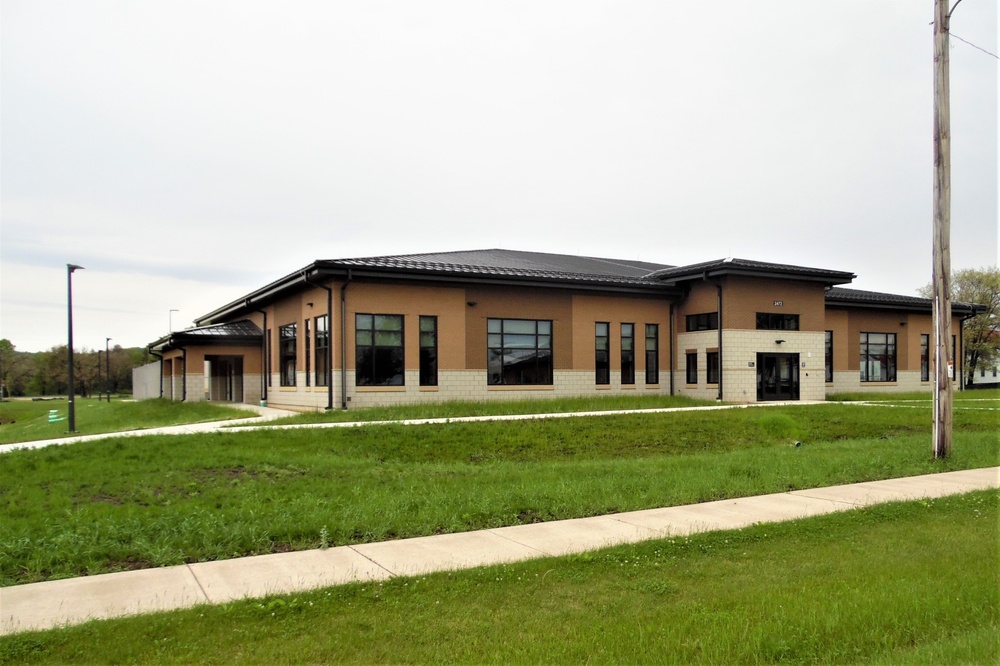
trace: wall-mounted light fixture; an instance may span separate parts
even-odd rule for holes
[[[785,340],[783,339],[777,339],[776,338],[775,343],[779,345],[785,342]]]
[[[311,308],[315,304],[312,302],[307,302],[306,305]]]
[[[477,304],[477,302],[475,301],[468,301],[467,304],[470,307],[475,307]]]

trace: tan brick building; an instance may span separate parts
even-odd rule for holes
[[[775,400],[821,400],[831,392],[875,390],[931,390],[931,302],[925,299],[844,289],[856,276],[847,272],[733,259],[676,267],[632,261],[500,250],[475,251],[317,261],[196,320],[197,327],[168,335],[149,346],[161,359],[161,396],[175,400],[264,401],[271,406],[309,410],[437,401],[590,395],[606,393],[684,395],[735,402]],[[955,358],[960,359],[962,319],[974,313],[974,306],[954,304]]]

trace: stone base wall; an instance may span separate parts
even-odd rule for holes
[[[834,382],[825,385],[825,394],[865,392],[897,393],[908,392],[933,392],[933,382],[920,380],[920,372],[898,372],[896,382],[860,382],[860,371],[854,370],[834,373]],[[953,389],[957,390],[959,384],[952,382]]]
[[[661,383],[656,385],[645,385],[641,371],[637,373],[637,385],[621,386],[619,372],[612,373],[611,384],[598,386],[594,382],[594,373],[590,371],[555,371],[552,386],[486,386],[486,370],[439,371],[437,387],[419,387],[419,371],[413,370],[405,373],[405,387],[358,387],[354,385],[355,378],[353,370],[347,373],[347,409],[380,406],[454,401],[518,400],[617,394],[626,395],[654,394],[669,395],[669,374],[662,370],[660,375]],[[272,387],[268,391],[268,406],[303,411],[323,410],[327,406],[326,387]],[[335,372],[333,409],[341,409],[340,372]]]

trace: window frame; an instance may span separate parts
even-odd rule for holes
[[[824,343],[825,351],[825,383],[834,383],[834,357],[833,338],[834,334],[832,330],[826,330]]]
[[[304,375],[305,387],[311,386],[311,325],[311,321],[307,316],[303,322],[304,359],[305,367]]]
[[[920,380],[923,382],[930,382],[930,334],[921,334],[920,338],[921,342],[920,373]]]
[[[386,387],[405,386],[405,318],[403,314],[355,313],[355,386],[360,387]],[[380,319],[383,323],[389,321],[398,321],[398,328],[379,328]],[[398,334],[398,344],[385,344],[386,340]],[[369,318],[370,328],[361,326],[364,318]],[[381,335],[382,344],[378,343]]]
[[[419,348],[419,386],[426,387],[438,387],[438,317],[431,315],[420,315],[418,320]]]
[[[721,373],[720,352],[717,350],[708,350],[706,353],[706,383],[710,385],[719,385],[721,378]]]
[[[318,387],[323,386],[329,386],[330,354],[329,315],[321,315],[314,318],[314,337],[313,352],[315,357],[314,362],[314,385]]]
[[[554,325],[551,319],[502,318],[490,317],[487,321],[487,338],[486,342],[487,362],[487,386],[554,386]],[[534,364],[514,362],[519,355],[525,361],[531,360],[533,354]],[[528,346],[529,338],[534,338],[533,345]]]
[[[800,331],[800,315],[795,313],[756,312],[756,330]]]
[[[645,323],[645,385],[659,385],[659,324],[653,323]]]
[[[718,330],[719,326],[718,321],[718,311],[699,313],[686,316],[686,332],[692,332],[714,330]]]
[[[606,385],[610,385],[611,381],[610,356],[610,322],[595,322],[595,384],[601,386]]]
[[[897,337],[896,333],[888,332],[862,331],[860,335],[860,382],[865,383],[889,383],[896,382],[898,377],[898,367],[897,363],[898,355]],[[872,336],[885,336],[885,342],[874,341]],[[884,358],[884,363],[878,361],[876,370],[876,359]],[[885,348],[883,352],[879,352],[880,346]]]
[[[297,383],[297,322],[292,322],[287,324],[279,326],[279,386],[284,387],[295,387]]]
[[[690,351],[685,353],[685,384],[694,386],[698,385],[698,353]]]
[[[620,382],[623,385],[635,385],[635,324],[632,322],[624,322],[620,324],[621,338],[621,359]],[[626,335],[626,327],[628,327],[628,335]]]

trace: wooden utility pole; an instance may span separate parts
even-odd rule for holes
[[[934,421],[933,428],[933,458],[944,458],[950,456],[952,445],[952,386],[950,373],[954,359],[950,360],[951,326],[950,271],[950,153],[949,24],[950,16],[961,0],[957,0],[949,12],[948,0],[934,0],[935,8],[934,34],[934,183],[933,278],[934,359],[935,373],[933,400]]]

